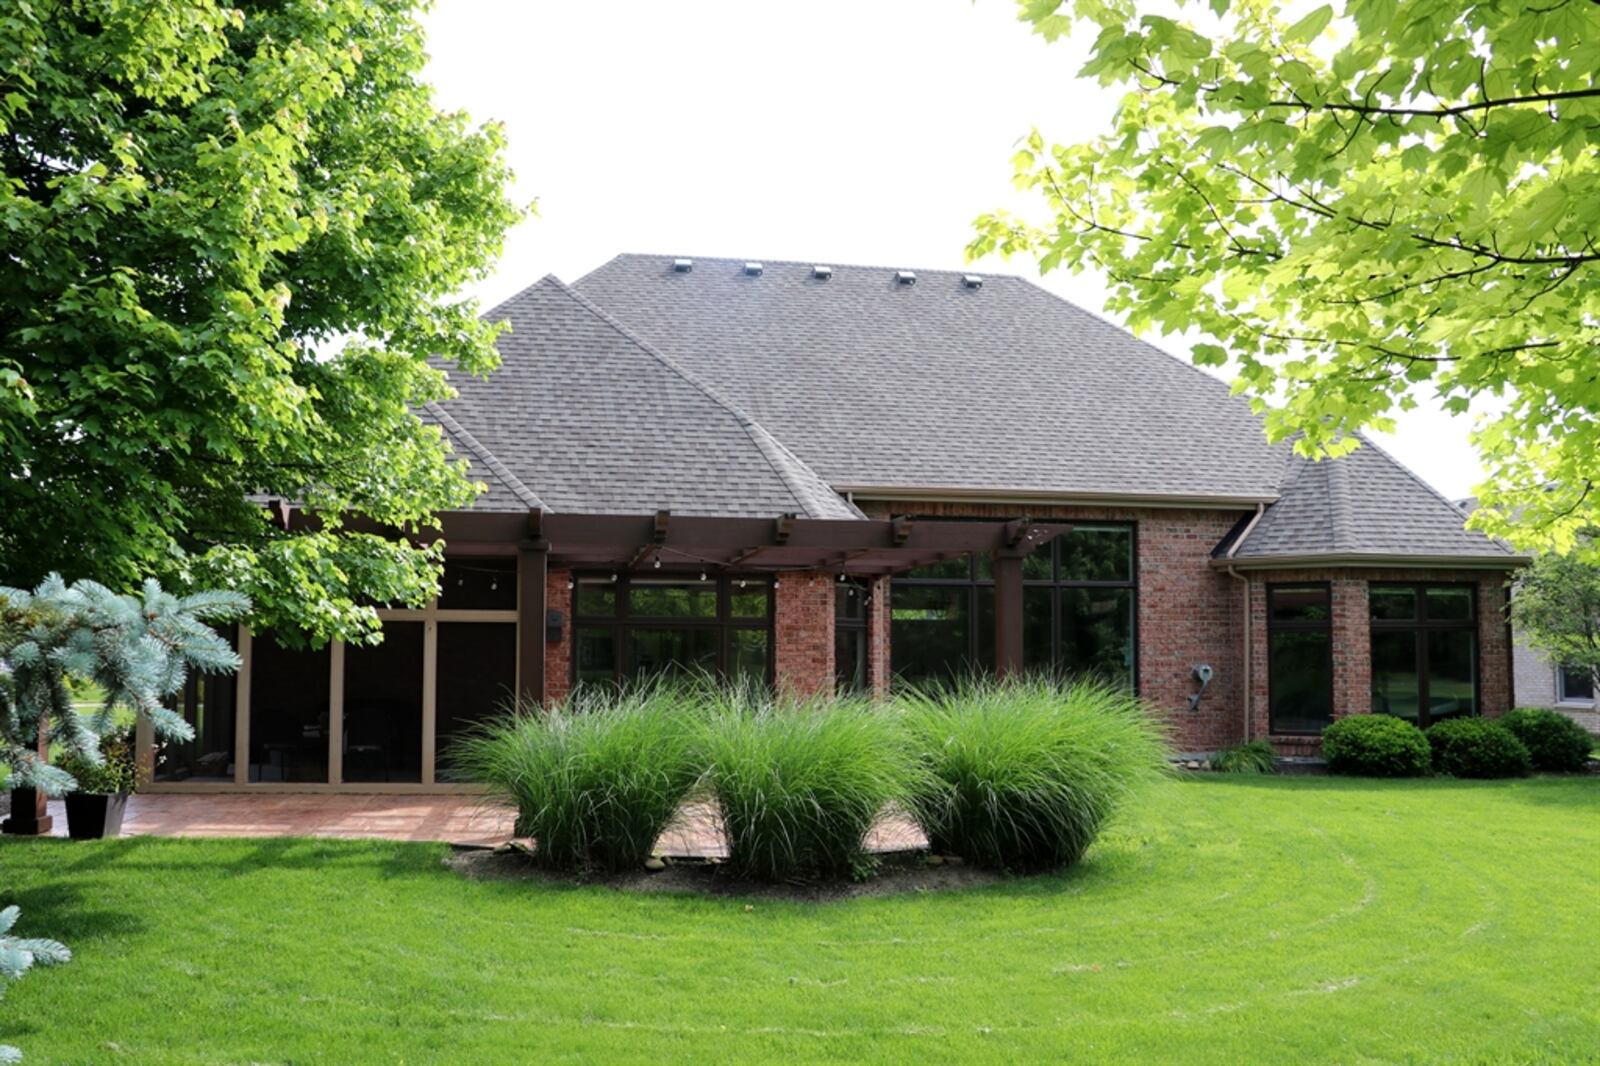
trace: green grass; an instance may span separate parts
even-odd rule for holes
[[[803,1062],[1568,1063],[1600,1060],[1600,779],[1572,777],[1490,782],[1210,776],[1154,785],[1070,871],[975,890],[822,904],[631,894],[595,887],[465,882],[440,867],[443,847],[297,840],[210,842],[143,839],[90,843],[0,842],[0,892],[23,907],[22,935],[60,937],[75,951],[72,963],[27,975],[0,1005],[0,1040],[24,1047],[28,1064],[688,1062]]]

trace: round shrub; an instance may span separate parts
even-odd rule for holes
[[[907,693],[901,700],[907,724],[926,774],[911,807],[936,852],[957,855],[973,865],[1019,871],[1060,868],[1079,860],[1105,822],[1134,789],[1162,773],[1168,752],[1156,720],[1136,697],[1122,688],[1090,683],[1064,684],[1038,678],[1003,682],[972,681],[949,690]]]
[[[1455,718],[1438,722],[1429,728],[1426,735],[1433,754],[1433,766],[1438,772],[1461,778],[1500,778],[1526,775],[1532,767],[1528,749],[1509,729],[1497,722],[1480,718]]]
[[[637,867],[652,855],[657,838],[671,825],[687,795],[702,776],[703,765],[696,730],[699,704],[692,691],[662,683],[619,693],[596,694],[548,709],[529,708],[491,723],[455,742],[450,759],[455,777],[479,782],[517,807],[516,833],[535,838],[534,861],[544,866],[573,870],[595,868],[616,871]]]
[[[1582,726],[1564,715],[1548,709],[1525,708],[1512,711],[1498,720],[1527,746],[1534,770],[1556,772],[1582,772],[1596,743]]]
[[[749,690],[724,691],[708,724],[704,744],[709,768],[707,780],[718,809],[729,850],[729,865],[739,875],[770,881],[809,876],[852,876],[868,870],[871,860],[864,850],[864,838],[887,807],[908,802],[916,769],[894,716],[865,700],[849,700],[776,703]]]
[[[1431,749],[1421,730],[1406,720],[1383,714],[1360,714],[1345,717],[1329,725],[1323,733],[1321,751],[1331,773],[1361,776],[1390,777],[1410,777],[1427,775],[1431,764]]]

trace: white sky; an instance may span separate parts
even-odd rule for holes
[[[476,291],[488,306],[551,272],[569,282],[622,251],[959,269],[975,215],[998,207],[1037,210],[1011,189],[1009,157],[1032,125],[1059,142],[1085,139],[1107,125],[1116,96],[1076,77],[1088,41],[1081,36],[1049,46],[1016,19],[1011,0],[844,0],[709,2],[441,0],[425,20],[438,103],[505,124],[519,200],[539,199],[540,215],[512,231],[497,273]],[[1399,434],[1378,438],[1385,447],[1451,497],[1466,495],[1482,473],[1467,440],[1468,422],[1428,409],[1402,417]],[[1057,270],[1041,284],[1083,307],[1103,313],[1103,280]],[[979,270],[1036,275],[1030,259],[984,262]],[[1187,359],[1182,340],[1149,335],[1144,338]]]

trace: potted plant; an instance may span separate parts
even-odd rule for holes
[[[61,768],[72,775],[78,787],[65,795],[68,835],[73,839],[96,839],[119,836],[128,798],[137,788],[137,770],[131,730],[107,732],[100,740],[101,762],[98,766],[78,757],[63,761]]]

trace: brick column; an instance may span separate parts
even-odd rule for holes
[[[1367,582],[1365,578],[1338,577],[1331,580],[1332,600],[1332,632],[1334,677],[1332,717],[1336,720],[1349,715],[1371,713],[1371,638]]]
[[[834,682],[834,575],[818,572],[781,573],[776,591],[776,611],[774,626],[776,688],[781,693],[803,696],[832,694]]]
[[[560,612],[563,620],[560,641],[544,641],[545,674],[545,690],[547,702],[554,703],[566,698],[571,688],[571,661],[574,637],[573,612],[573,590],[568,588],[571,577],[571,570],[549,570],[546,582],[546,609]]]
[[[882,698],[888,695],[892,676],[891,641],[891,578],[878,576],[869,582],[870,597],[867,620],[868,690],[875,698]]]
[[[1498,717],[1511,709],[1512,697],[1511,673],[1512,667],[1506,615],[1507,599],[1506,574],[1495,573],[1479,579],[1478,604],[1480,661],[1479,666],[1480,714],[1486,717]]]

